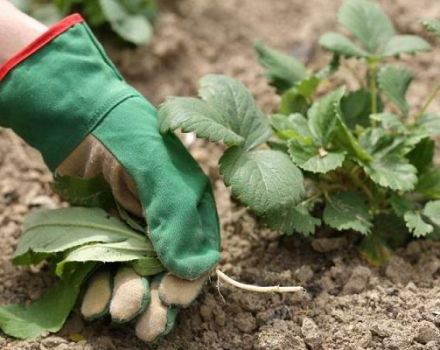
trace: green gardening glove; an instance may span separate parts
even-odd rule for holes
[[[165,282],[169,284],[175,278],[174,288],[181,280],[198,281],[216,265],[219,259],[219,226],[213,195],[208,179],[177,138],[173,134],[160,135],[155,108],[123,80],[87,26],[79,15],[72,15],[57,24],[24,50],[0,68],[0,125],[11,128],[32,146],[39,150],[51,170],[57,169],[87,137],[96,140],[117,160],[133,182],[143,215],[148,223],[149,237],[162,263],[171,274],[148,282],[150,296],[145,299],[151,304],[159,301],[156,297],[168,293],[156,293]],[[174,301],[163,302],[167,305],[173,305]],[[113,289],[113,298],[117,291]]]

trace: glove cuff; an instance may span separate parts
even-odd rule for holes
[[[127,99],[139,95],[137,91],[126,84],[80,15],[75,14],[68,17],[55,25],[0,68],[0,125],[11,128],[29,144],[39,150],[50,169],[54,170],[106,116],[115,106]]]

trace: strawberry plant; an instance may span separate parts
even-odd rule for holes
[[[260,43],[255,44],[256,55],[269,82],[282,98],[276,111],[268,116],[259,109],[250,92],[238,81],[222,75],[207,75],[200,80],[199,98],[189,97],[169,97],[161,107],[159,113],[161,132],[178,130],[193,132],[200,138],[219,143],[224,143],[226,150],[219,162],[220,172],[235,197],[259,216],[271,227],[285,234],[300,233],[309,237],[323,225],[338,231],[353,231],[359,233],[361,251],[372,263],[379,264],[389,255],[390,249],[407,242],[410,237],[440,238],[440,171],[434,164],[435,137],[440,134],[440,115],[430,111],[429,107],[440,87],[436,86],[421,108],[409,105],[406,95],[415,74],[410,69],[395,63],[401,56],[430,51],[430,44],[419,36],[398,33],[380,6],[374,0],[344,0],[338,14],[338,22],[349,32],[349,36],[334,32],[324,34],[319,41],[320,45],[333,55],[328,65],[319,71],[310,71],[298,59]],[[336,86],[334,77],[342,67],[352,67],[353,61],[357,63],[355,77],[359,80],[357,89],[348,89],[346,85]],[[440,22],[430,20],[423,22],[427,29],[439,35]],[[358,78],[358,72],[365,72],[364,77]]]
[[[148,42],[152,35],[152,23],[157,15],[158,9],[156,0],[48,0],[40,0],[36,1],[24,0],[11,0],[15,5],[32,16],[46,24],[50,25],[56,22],[68,14],[75,11],[80,11],[87,21],[90,26],[94,28],[99,28],[109,24],[113,31],[125,41],[138,45]]]

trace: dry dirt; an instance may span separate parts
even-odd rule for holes
[[[317,252],[310,243],[296,237],[280,237],[263,227],[245,210],[235,204],[219,179],[216,168],[220,147],[197,142],[191,146],[192,152],[212,177],[222,224],[223,249],[221,267],[223,271],[244,282],[265,285],[278,284],[302,284],[309,292],[308,299],[292,295],[255,295],[217,285],[214,278],[196,303],[181,313],[175,330],[158,344],[148,345],[136,340],[130,327],[122,328],[105,321],[91,324],[84,323],[75,312],[60,334],[29,342],[19,341],[0,336],[0,349],[112,350],[135,349],[254,349],[263,350],[306,349],[393,349],[397,350],[440,349],[440,243],[418,241],[401,250],[382,268],[371,268],[357,256],[355,248],[345,241],[315,241],[313,245],[335,249],[327,252]],[[168,95],[187,95],[195,93],[198,79],[204,74],[214,72],[230,75],[240,79],[250,87],[262,107],[269,112],[277,102],[277,98],[266,82],[254,58],[251,46],[253,40],[258,39],[295,54],[313,67],[325,62],[328,57],[315,47],[319,35],[335,27],[335,14],[340,2],[332,0],[221,0],[162,0],[163,9],[153,42],[147,47],[136,50],[115,45],[107,45],[111,55],[130,81],[157,105]],[[46,270],[16,268],[10,264],[9,259],[16,244],[23,216],[34,207],[58,207],[61,202],[50,193],[49,185],[51,178],[37,154],[8,131],[0,130],[0,304],[36,299],[53,281]],[[440,14],[440,3],[435,0],[388,0],[382,2],[401,31],[421,33],[416,19]],[[430,54],[418,56],[410,65],[418,69],[417,81],[412,88],[412,102],[419,104],[438,74],[439,49]]]

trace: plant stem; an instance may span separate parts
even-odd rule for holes
[[[440,91],[440,81],[438,81],[434,88],[423,105],[423,106],[419,113],[417,114],[415,119],[417,120],[426,113],[427,110],[431,104],[434,100],[437,95]]]
[[[368,64],[368,72],[369,88],[371,96],[371,110],[372,114],[376,114],[378,112],[377,103],[377,80],[378,62],[375,60],[371,60]]]
[[[354,173],[357,171],[348,171],[346,172],[350,179],[353,183],[354,185],[363,190],[363,191],[367,196],[370,202],[374,201],[374,197],[371,191],[370,190],[363,181],[359,179],[357,175]]]
[[[240,289],[253,292],[266,293],[302,293],[306,294],[306,290],[300,286],[290,286],[286,287],[276,286],[271,286],[265,287],[247,284],[242,283],[235,280],[231,278],[218,269],[216,271],[219,280],[223,280],[223,281]]]

